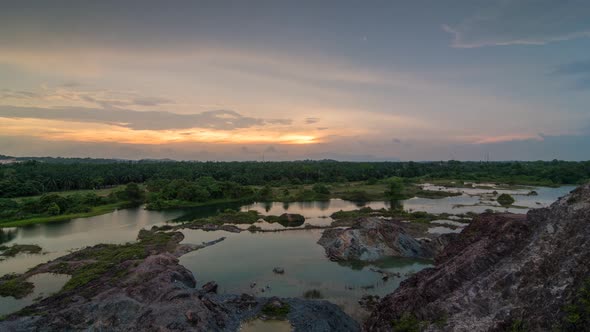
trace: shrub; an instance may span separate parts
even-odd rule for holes
[[[497,199],[497,201],[500,205],[504,206],[508,206],[512,205],[515,201],[513,197],[511,195],[507,194],[503,193],[505,194],[501,194]]]
[[[419,320],[414,316],[405,312],[398,320],[393,321],[392,325],[393,331],[398,332],[419,332],[423,331],[425,327],[425,323]]]
[[[263,314],[270,317],[275,318],[281,319],[286,317],[290,311],[290,307],[288,303],[282,303],[276,300],[272,300],[263,306],[262,311]]]
[[[573,302],[564,308],[565,314],[562,325],[562,331],[590,331],[590,277],[584,283],[580,289],[579,289]]]
[[[315,289],[314,289],[306,291],[303,295],[305,299],[319,299],[323,297],[320,291]]]

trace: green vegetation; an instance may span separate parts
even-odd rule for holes
[[[573,302],[565,307],[564,310],[565,315],[562,324],[562,331],[590,331],[590,278],[585,280],[585,281],[576,294]]]
[[[503,193],[505,194],[501,194],[497,199],[497,201],[500,205],[504,206],[508,206],[512,205],[515,201],[515,200],[511,195],[507,194]]]
[[[277,187],[281,186],[323,183],[330,184],[361,181],[367,185],[374,185],[385,179],[393,177],[426,181],[437,179],[452,181],[492,182],[511,184],[542,185],[577,184],[590,180],[590,162],[541,161],[529,162],[461,162],[457,161],[439,162],[339,162],[327,160],[319,161],[273,162],[173,162],[142,161],[138,162],[92,159],[37,158],[43,162],[33,160],[4,165],[0,165],[0,197],[8,198],[39,195],[59,191],[103,189],[135,182],[184,180],[190,182],[209,177],[220,182],[228,181],[244,186],[264,186]],[[189,189],[179,195],[189,200],[202,200],[206,194],[202,191]]]
[[[76,262],[90,262],[80,266],[77,264],[69,265],[65,263],[61,263],[53,272],[67,274],[71,275],[71,279],[64,285],[62,291],[69,291],[80,287],[99,278],[104,275],[110,275],[109,282],[116,282],[126,275],[127,267],[120,263],[132,260],[141,260],[148,256],[148,253],[156,248],[170,250],[175,246],[170,242],[174,234],[172,233],[154,232],[143,230],[138,235],[139,241],[122,245],[102,244],[77,252],[70,260]]]
[[[157,210],[200,206],[214,204],[259,201],[314,201],[340,198],[357,202],[376,200],[401,200],[413,197],[438,198],[461,195],[457,193],[421,189],[419,184],[425,182],[458,187],[473,187],[464,181],[504,182],[511,185],[520,184],[553,185],[565,183],[579,183],[590,179],[590,162],[509,162],[483,163],[450,161],[418,163],[410,162],[392,162],[364,163],[325,161],[269,162],[129,162],[83,159],[46,159],[0,166],[0,227],[18,226],[92,216],[108,212],[120,207],[145,203],[148,209]],[[58,190],[75,190],[68,194],[54,192]]]
[[[190,223],[199,225],[212,224],[220,225],[225,224],[253,224],[262,219],[263,220],[270,223],[278,223],[286,227],[297,227],[303,225],[305,217],[299,214],[283,214],[279,216],[271,215],[265,216],[254,210],[244,211],[236,211],[228,209],[214,216],[194,220]],[[253,225],[248,229],[254,231],[259,230],[259,228]]]
[[[255,199],[256,195],[264,196],[263,189],[257,193],[252,188],[243,186],[231,181],[218,181],[210,177],[203,177],[193,181],[189,181],[182,179],[178,179],[170,181],[162,179],[147,181],[146,186],[148,191],[147,204],[148,209],[158,210],[170,208],[186,207],[197,206],[205,204],[232,202]]]
[[[455,192],[440,190],[439,191],[425,190],[420,189],[413,194],[417,197],[424,198],[436,199],[448,197],[460,196],[463,194],[459,192]]]
[[[38,217],[28,218],[20,220],[16,220],[0,221],[0,228],[5,227],[19,227],[23,226],[43,223],[54,222],[73,219],[76,218],[84,218],[103,214],[108,213],[118,208],[125,207],[125,204],[118,203],[114,203],[91,208],[89,212],[66,214],[55,216]]]
[[[260,312],[265,315],[272,319],[285,319],[290,311],[290,307],[288,303],[283,303],[276,300],[271,300],[265,304]]]
[[[24,280],[18,276],[9,274],[0,278],[0,296],[6,297],[11,296],[18,299],[22,298],[29,294],[33,291],[34,287],[33,283]]]
[[[393,217],[407,220],[413,222],[429,223],[430,221],[448,217],[448,214],[437,215],[421,211],[416,211],[412,212],[406,211],[398,207],[391,209],[383,209],[376,210],[369,207],[364,207],[358,210],[344,211],[341,210],[333,213],[330,217],[336,221],[347,220],[352,220],[361,217],[377,216],[384,217]]]
[[[99,196],[94,193],[64,195],[55,193],[43,195],[37,198],[24,198],[19,200],[15,199],[0,198],[0,227],[10,227],[72,219],[73,218],[86,217],[105,213],[124,206],[140,204],[144,196],[144,192],[142,188],[134,183],[130,183],[119,190],[110,192],[109,196]]]
[[[340,210],[331,214],[330,217],[335,220],[350,219],[355,219],[361,217],[366,217],[374,215],[384,216],[390,212],[386,209],[375,210],[369,207],[363,207],[363,208],[356,210],[344,211]]]
[[[415,316],[408,313],[404,313],[400,318],[392,322],[392,331],[397,332],[420,332],[424,330],[427,326],[427,322],[422,321],[418,320]]]
[[[394,177],[388,180],[388,189],[385,193],[385,194],[389,199],[396,200],[400,200],[406,198],[404,184],[402,179]]]
[[[303,295],[303,297],[307,299],[320,299],[323,297],[320,291],[316,289],[306,291]]]
[[[12,246],[8,247],[9,246],[0,245],[0,256],[9,257],[13,257],[20,253],[36,254],[41,252],[42,248],[41,247],[37,245],[33,245],[25,244],[24,245],[18,244],[13,244]]]
[[[253,224],[264,217],[255,210],[243,211],[236,211],[228,209],[223,212],[211,217],[196,219],[190,222],[196,224],[202,225],[209,224],[214,224],[221,225],[226,223],[231,224]]]
[[[528,330],[526,322],[520,319],[513,321],[510,327],[510,332],[525,332],[530,331]]]
[[[286,227],[297,227],[303,225],[305,221],[305,217],[299,214],[286,214],[286,213],[276,217],[278,216],[265,216],[263,219],[268,222],[271,223],[277,222],[283,226]]]

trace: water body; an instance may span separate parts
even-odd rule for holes
[[[16,299],[12,297],[0,297],[0,316],[5,315],[32,304],[55,293],[60,291],[70,278],[69,275],[46,273],[42,273],[30,277],[27,281],[31,282],[35,285],[33,292],[25,297],[20,299]]]
[[[5,240],[1,244],[9,246],[15,243],[22,244],[36,244],[42,247],[43,253],[34,255],[22,254],[0,261],[0,270],[2,274],[11,272],[16,273],[21,273],[37,265],[64,255],[73,250],[101,243],[117,244],[135,241],[139,231],[143,228],[149,229],[154,225],[161,225],[172,219],[182,215],[183,211],[149,211],[141,207],[117,210],[103,215],[85,218],[79,218],[67,221],[33,225],[15,228],[5,228],[1,230],[3,234],[0,238]]]
[[[436,214],[446,213],[455,214],[461,214],[469,212],[482,213],[489,209],[499,212],[525,213],[530,209],[544,207],[548,206],[559,198],[565,195],[575,188],[575,186],[564,186],[556,188],[540,187],[534,187],[516,190],[456,188],[445,188],[433,186],[427,186],[426,188],[432,190],[440,190],[461,192],[462,196],[447,197],[439,199],[414,198],[403,201],[403,205],[406,210],[417,211],[423,211]],[[497,202],[488,199],[494,197],[489,195],[495,190],[499,194],[506,193],[511,194],[515,200],[513,207],[506,208],[499,205]],[[532,190],[536,191],[539,195],[531,196],[526,196]]]
[[[381,275],[370,270],[375,267],[404,275],[409,272],[420,270],[430,263],[423,261],[392,259],[369,266],[346,266],[327,260],[323,248],[316,243],[321,235],[321,230],[302,230],[266,233],[248,233],[205,232],[196,230],[185,230],[185,242],[199,243],[227,236],[226,240],[214,246],[183,256],[180,261],[194,273],[199,284],[212,280],[218,282],[221,292],[232,293],[247,292],[265,296],[275,295],[301,297],[306,290],[319,289],[324,298],[342,306],[348,312],[354,314],[358,311],[357,299],[364,294],[382,295],[393,291],[399,284],[401,278],[392,278],[386,282],[381,281]],[[142,207],[119,210],[104,215],[59,222],[0,230],[0,244],[37,244],[43,248],[43,254],[22,254],[0,261],[0,274],[21,273],[35,266],[66,254],[70,251],[100,243],[122,243],[135,241],[140,228],[148,229],[155,225],[213,215],[228,208],[247,210],[256,210],[264,214],[300,213],[306,217],[306,223],[316,225],[326,225],[332,222],[329,214],[341,210],[353,210],[365,205],[375,209],[390,208],[391,202],[379,202],[357,203],[335,199],[323,202],[268,203],[256,203],[244,205],[229,204],[188,209],[161,211],[148,211]],[[415,198],[404,201],[404,208],[435,213],[447,213],[482,212],[489,208],[504,212],[504,207],[473,204],[495,204],[491,202],[482,202],[481,197],[469,192],[461,196],[438,199],[427,199]],[[522,214],[530,208],[546,206],[575,187],[534,188],[513,192],[517,205],[526,207],[521,209],[507,209]],[[0,297],[0,312],[13,311],[33,302],[23,301]],[[58,291],[64,284],[60,278],[45,277]],[[282,275],[273,274],[272,269],[276,266],[284,268],[286,273]],[[539,196],[524,196],[530,190],[537,190]],[[249,286],[254,282],[258,284],[253,289]],[[271,226],[282,228],[278,223]]]
[[[431,261],[410,259],[392,258],[369,265],[344,265],[328,260],[325,255],[324,248],[316,243],[321,235],[322,230],[303,230],[272,233],[249,233],[207,232],[199,230],[185,230],[185,243],[199,243],[216,239],[224,235],[227,239],[213,246],[184,255],[180,259],[180,263],[192,271],[198,283],[198,287],[209,281],[214,280],[219,284],[219,293],[237,294],[246,293],[258,296],[302,297],[305,292],[314,289],[320,290],[323,298],[339,305],[349,314],[358,316],[362,313],[358,311],[358,300],[365,294],[378,295],[382,296],[393,291],[406,276],[430,265]],[[402,277],[383,281],[381,274],[371,270],[372,268],[400,273]],[[274,267],[284,268],[285,274],[277,274],[272,271]]]

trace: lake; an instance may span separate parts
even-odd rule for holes
[[[346,266],[327,260],[322,247],[316,243],[321,235],[322,230],[303,230],[263,233],[250,233],[206,232],[199,230],[184,230],[185,243],[200,243],[226,236],[226,240],[215,245],[186,255],[180,258],[182,264],[194,273],[199,286],[212,279],[217,282],[221,293],[249,293],[261,296],[303,297],[304,292],[314,289],[320,290],[322,297],[339,305],[348,313],[357,317],[362,315],[357,302],[363,294],[385,295],[398,287],[400,281],[408,274],[429,266],[430,262],[426,261],[393,258],[372,265],[360,266]],[[314,225],[329,225],[332,221],[329,215],[340,210],[353,210],[365,205],[375,209],[388,208],[391,202],[377,202],[357,203],[336,199],[323,202],[257,203],[245,205],[227,204],[188,209],[161,211],[149,211],[141,207],[119,210],[99,216],[46,224],[4,229],[0,231],[0,244],[37,244],[43,248],[43,253],[34,255],[22,254],[0,261],[0,275],[24,272],[30,268],[66,254],[70,251],[100,243],[123,243],[135,240],[140,229],[163,224],[213,215],[228,208],[258,211],[263,214],[279,215],[285,212],[303,214],[306,218],[306,223]],[[471,211],[479,213],[487,209],[524,213],[530,208],[546,206],[575,187],[569,186],[555,188],[539,188],[510,190],[516,200],[515,204],[521,208],[504,208],[477,195],[482,192],[474,192],[470,189],[444,189],[464,191],[461,196],[436,199],[413,198],[402,202],[406,210],[459,214]],[[20,300],[0,297],[0,316],[27,306],[40,297],[59,290],[67,280],[63,275],[43,275],[32,280],[37,287],[34,294]],[[402,278],[392,278],[385,282],[370,268],[377,268],[402,274]],[[280,224],[261,223],[262,228],[283,228]],[[274,267],[284,268],[285,274],[276,274],[272,271]],[[532,189],[538,192],[538,196],[525,196]],[[445,229],[439,225],[434,231],[440,231]]]

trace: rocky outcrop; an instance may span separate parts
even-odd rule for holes
[[[350,228],[342,229],[328,229],[324,231],[318,243],[325,248],[327,256],[333,260],[351,260],[374,261],[389,257],[433,258],[454,235],[447,235],[432,239],[417,239],[410,235],[403,222],[372,217],[364,217],[356,220]]]
[[[428,331],[504,331],[508,330],[529,331],[550,331],[561,324],[564,314],[564,306],[576,301],[578,290],[590,276],[590,195],[590,184],[577,189],[548,208],[532,210],[526,215],[502,214],[482,214],[464,229],[457,240],[448,245],[436,259],[436,267],[423,270],[403,282],[397,290],[384,298],[363,326],[369,331],[391,331],[396,322],[420,324]]]
[[[70,281],[76,280],[73,284],[67,284],[62,291],[7,317],[0,324],[0,331],[61,331],[92,330],[115,331],[237,331],[242,321],[257,317],[269,299],[248,296],[226,295],[217,295],[217,284],[213,282],[204,283],[200,288],[192,273],[179,263],[178,256],[190,251],[216,244],[224,238],[197,246],[179,243],[184,239],[181,232],[166,233],[155,231],[141,231],[138,242],[119,246],[113,245],[99,245],[78,251],[32,269],[27,275],[43,272],[60,272],[74,275]],[[309,301],[293,299],[280,299],[291,308],[287,317],[296,331],[359,331],[359,325],[336,306],[324,301]],[[320,328],[308,329],[311,321]]]

